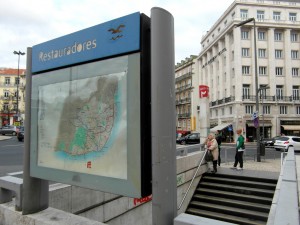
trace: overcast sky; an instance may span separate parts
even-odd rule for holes
[[[203,1],[195,0],[148,0],[144,1],[140,0],[116,0],[112,1],[102,0],[0,0],[0,67],[17,68],[18,64],[18,56],[13,54],[13,50],[25,52],[28,47],[96,25],[120,17],[139,11],[150,17],[150,12],[152,7],[160,7],[170,12],[174,16],[175,36],[175,60],[174,65],[189,56],[199,54],[201,49],[200,42],[201,38],[206,31],[210,29],[217,20],[231,4],[235,0],[207,0]],[[20,63],[20,68],[26,68],[26,56],[21,56]]]

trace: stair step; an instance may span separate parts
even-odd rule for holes
[[[231,191],[233,192],[246,194],[251,195],[258,195],[263,196],[272,197],[274,193],[274,190],[269,190],[256,188],[246,187],[242,187],[234,185],[220,184],[216,185],[215,183],[203,182],[201,180],[200,184],[200,188],[212,188],[218,190]],[[199,188],[198,186],[197,191]]]
[[[232,199],[219,197],[203,195],[196,194],[193,196],[193,200],[197,201],[202,202],[212,203],[216,205],[222,205],[240,208],[243,209],[257,210],[257,211],[269,213],[271,205],[270,207],[269,203],[268,205],[264,204],[256,203],[245,201],[236,200]]]
[[[257,211],[253,211],[251,210],[238,208],[234,207],[230,207],[222,205],[219,205],[208,203],[196,201],[191,201],[193,202],[190,202],[189,208],[206,209],[205,210],[222,213],[229,215],[237,216],[245,218],[251,218],[256,219],[262,221],[267,221],[269,213],[265,213]]]
[[[264,225],[267,223],[264,221],[257,220],[253,220],[251,219],[238,217],[221,213],[202,210],[192,208],[188,208],[186,212],[186,213],[194,215],[217,220],[224,221],[236,224],[249,225]]]
[[[200,181],[202,182],[207,181],[205,182],[220,183],[230,184],[234,185],[252,187],[260,188],[264,189],[275,190],[276,187],[276,183],[271,183],[262,181],[244,180],[239,180],[235,178],[227,178],[211,176],[206,176]]]
[[[213,174],[209,173],[205,173],[202,179],[205,178],[210,177],[214,177],[227,178],[236,180],[245,181],[251,181],[267,183],[274,184],[276,185],[277,184],[277,180],[276,179],[260,178],[256,177],[252,177],[236,175],[223,174],[219,173]]]
[[[212,196],[224,197],[233,199],[246,201],[259,203],[263,204],[267,204],[271,205],[272,203],[272,197],[268,197],[251,195],[240,193],[230,192],[226,191],[214,190],[206,188],[197,188],[195,194],[202,194]]]

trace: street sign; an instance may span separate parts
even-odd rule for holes
[[[259,117],[258,111],[256,111],[252,114],[251,119],[253,120]]]

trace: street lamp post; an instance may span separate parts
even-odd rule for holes
[[[261,87],[258,89],[258,91],[260,94],[260,96],[262,100],[262,109],[263,107],[262,112],[263,128],[263,132],[262,139],[264,139],[264,132],[265,134],[264,125],[264,102],[263,100],[265,96],[265,94],[261,94],[263,93],[260,91],[265,90],[271,88],[267,85],[265,85]]]
[[[257,64],[257,56],[256,39],[256,29],[255,18],[250,18],[236,25],[236,27],[239,27],[244,25],[250,22],[253,22],[254,38],[254,54],[255,72],[255,82],[256,100],[256,111],[259,112],[259,106],[258,89],[258,81]],[[261,162],[260,151],[260,131],[259,122],[258,125],[256,128],[257,149],[257,162]]]
[[[17,99],[17,107],[16,111],[17,119],[19,116],[19,90],[20,76],[19,71],[20,57],[21,55],[25,55],[25,52],[17,51],[12,52],[17,55],[18,55],[18,75],[17,90],[17,95],[16,93],[17,97],[16,95]]]

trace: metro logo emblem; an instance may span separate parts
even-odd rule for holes
[[[199,85],[199,98],[202,98],[209,97],[209,87],[205,85]]]

